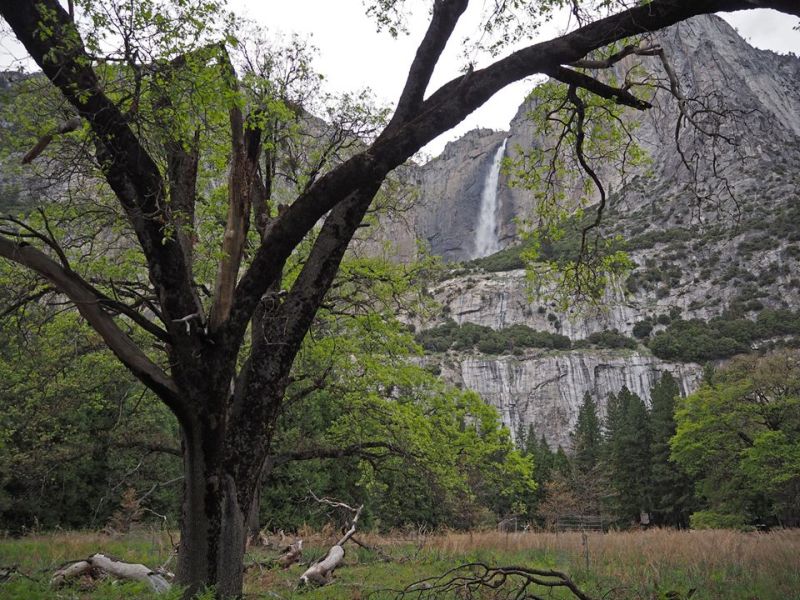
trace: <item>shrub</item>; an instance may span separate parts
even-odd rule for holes
[[[785,309],[775,310],[766,309],[761,311],[756,321],[736,317],[736,311],[726,313],[707,322],[698,319],[686,320],[679,319],[673,320],[665,330],[658,333],[650,339],[648,346],[657,357],[668,360],[700,362],[729,357],[736,354],[750,352],[753,342],[774,337],[788,335],[800,335],[800,311],[794,312]]]
[[[599,347],[613,349],[626,348],[633,349],[637,347],[637,342],[633,339],[620,333],[617,329],[596,332],[587,337],[587,341],[592,344]]]
[[[568,337],[558,334],[535,330],[523,324],[518,324],[499,330],[494,330],[489,327],[470,323],[459,326],[451,319],[443,324],[418,333],[416,337],[417,342],[430,352],[443,352],[451,349],[459,351],[475,349],[485,354],[497,354],[509,352],[519,354],[519,350],[526,348],[569,349],[572,344]]]
[[[639,339],[645,338],[652,332],[653,326],[652,321],[646,318],[646,320],[637,322],[634,326],[632,332],[634,336]]]
[[[747,525],[745,516],[740,514],[727,514],[710,511],[700,511],[693,513],[690,517],[690,527],[693,529],[726,529],[745,530],[750,528]]]

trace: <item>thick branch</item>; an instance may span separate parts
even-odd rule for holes
[[[90,286],[73,271],[67,270],[36,248],[26,243],[16,243],[0,235],[0,256],[31,269],[47,280],[74,303],[81,314],[100,335],[115,355],[133,374],[150,388],[180,417],[182,412],[176,387],[173,381],[138,348],[102,308],[102,300],[92,291]]]
[[[231,163],[228,179],[228,215],[223,237],[222,254],[215,284],[214,301],[209,320],[211,330],[215,329],[229,316],[249,225],[250,207],[253,191],[253,184],[257,174],[261,135],[260,129],[245,129],[245,121],[241,108],[237,105],[238,99],[234,96],[229,112],[231,135]],[[222,67],[227,83],[236,96],[239,88],[236,74],[227,52],[223,52],[221,57]]]
[[[625,89],[610,86],[594,78],[579,72],[559,66],[557,68],[545,71],[546,74],[568,85],[583,88],[596,95],[616,102],[616,103],[634,108],[638,110],[644,110],[652,108],[652,104],[638,98]]]
[[[424,98],[424,94],[437,63],[459,19],[467,7],[469,0],[437,0],[434,4],[433,13],[430,24],[423,39],[418,48],[393,118],[390,126],[404,122],[408,116],[416,110]]]
[[[380,187],[380,181],[358,190],[329,214],[317,238],[306,262],[283,303],[276,312],[273,320],[272,331],[267,333],[268,338],[273,339],[279,334],[285,345],[275,354],[288,358],[293,357],[312,322],[317,309],[330,288],[349,243],[358,228],[370,203]]]

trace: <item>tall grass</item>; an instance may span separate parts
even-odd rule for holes
[[[694,588],[694,600],[800,600],[800,530],[784,530],[765,534],[728,531],[695,531],[651,530],[586,534],[537,532],[509,533],[490,531],[460,533],[375,535],[362,533],[358,538],[367,545],[380,548],[394,559],[385,563],[385,556],[348,543],[345,564],[338,570],[336,583],[319,590],[302,593],[295,588],[302,566],[283,571],[263,565],[271,557],[277,556],[277,549],[251,549],[247,556],[246,592],[253,598],[272,597],[314,599],[384,598],[392,595],[379,590],[397,589],[422,578],[440,574],[456,565],[475,561],[494,566],[513,565],[556,568],[567,572],[592,597],[614,600],[663,600],[672,592],[682,599]],[[157,568],[169,558],[173,541],[166,533],[140,531],[118,539],[92,533],[73,532],[0,540],[0,567],[16,566],[39,582],[20,579],[0,584],[0,598],[85,598],[90,600],[147,597],[146,591],[135,585],[102,583],[94,587],[56,595],[46,586],[50,574],[61,564],[99,552]],[[306,561],[322,555],[338,537],[337,531],[303,531]]]

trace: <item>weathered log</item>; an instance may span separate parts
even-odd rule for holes
[[[156,593],[163,593],[171,588],[171,584],[161,575],[144,565],[119,561],[110,558],[102,554],[97,553],[84,560],[69,564],[56,571],[51,579],[51,586],[58,587],[64,584],[68,580],[93,570],[104,572],[119,578],[147,582]]]
[[[358,520],[363,509],[363,504],[356,509],[354,509],[346,504],[332,501],[325,499],[319,499],[314,496],[317,501],[333,506],[344,508],[353,512],[354,514],[350,528],[336,544],[330,548],[328,552],[322,560],[311,565],[303,574],[300,579],[300,584],[305,585],[312,583],[319,585],[325,585],[331,582],[333,572],[343,560],[345,552],[343,546],[352,536],[355,533]]]
[[[89,571],[93,568],[91,563],[86,560],[82,560],[67,565],[57,570],[51,579],[50,584],[53,587],[59,587],[67,580],[81,575]]]
[[[331,547],[324,558],[311,566],[304,572],[300,579],[300,584],[306,584],[313,583],[321,586],[330,583],[332,579],[332,574],[344,558],[345,552],[343,547],[337,544]]]

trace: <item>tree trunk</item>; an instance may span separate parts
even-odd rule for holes
[[[240,505],[238,489],[233,477],[223,471],[220,457],[223,444],[206,427],[203,435],[191,436],[190,432],[184,434],[184,469],[185,475],[184,496],[180,529],[181,535],[178,558],[177,583],[187,587],[186,599],[207,587],[213,587],[218,598],[237,598],[242,595],[243,577],[243,562],[246,538],[246,522],[250,507]]]

